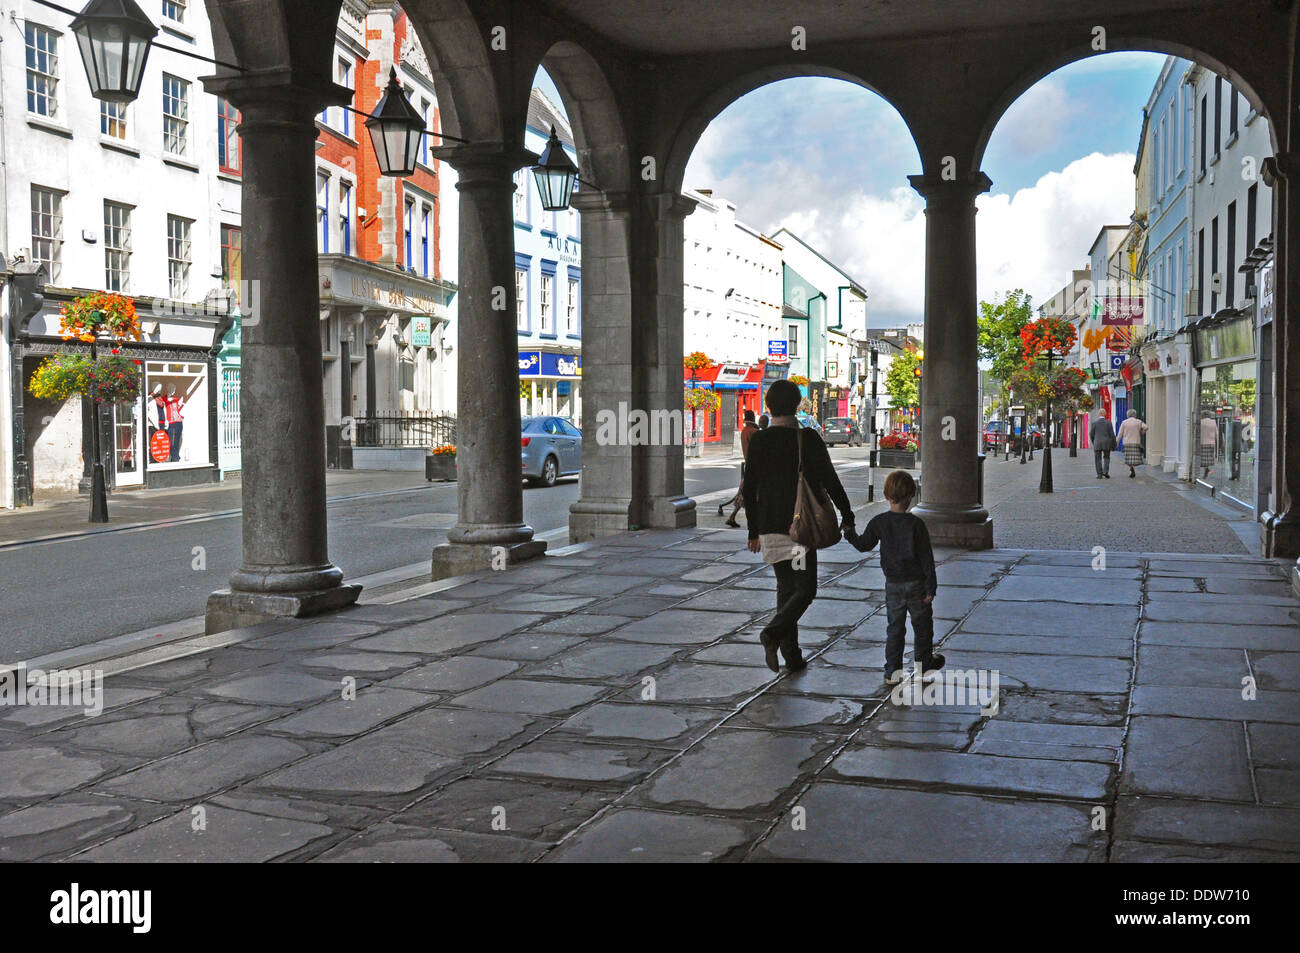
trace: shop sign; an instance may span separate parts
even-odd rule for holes
[[[570,355],[542,352],[541,357],[541,372],[543,376],[572,378],[581,376],[581,357],[577,355]]]
[[[538,376],[540,372],[541,359],[540,352],[536,351],[520,351],[518,354],[518,368],[520,376]]]
[[[746,379],[749,370],[746,365],[736,364],[724,364],[720,366],[716,379],[717,383],[743,383]]]
[[[158,429],[151,437],[149,443],[150,455],[155,462],[164,463],[169,460],[171,444],[167,432]]]
[[[776,362],[783,362],[788,360],[788,340],[769,340],[768,345],[768,357],[769,363]]]
[[[1261,325],[1272,321],[1274,316],[1274,263],[1270,261],[1258,269],[1259,300],[1258,305],[1259,322]]]
[[[1110,362],[1109,366],[1112,371],[1117,371],[1121,369],[1125,366],[1127,360],[1125,355],[1120,353],[1114,353],[1110,355]]]
[[[1102,297],[1101,317],[1103,326],[1121,326],[1126,327],[1144,323],[1144,298],[1140,296]]]
[[[411,320],[410,330],[411,344],[417,347],[431,347],[431,336],[432,320],[426,316],[414,316]]]

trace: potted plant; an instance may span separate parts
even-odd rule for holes
[[[876,466],[901,469],[916,469],[919,443],[913,435],[902,433],[890,433],[880,438]]]
[[[456,467],[456,446],[451,444],[444,444],[434,447],[426,456],[426,480],[431,481],[437,480],[446,481],[453,481],[457,480]]]

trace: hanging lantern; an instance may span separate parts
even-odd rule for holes
[[[553,126],[545,148],[533,170],[541,200],[542,208],[546,211],[562,211],[568,209],[577,179],[578,170],[564,149]]]
[[[149,50],[158,30],[133,0],[91,0],[73,20],[70,27],[76,38],[93,97],[106,102],[129,103],[137,99]]]
[[[377,105],[372,116],[366,121],[381,174],[392,177],[405,177],[414,174],[422,137],[425,133],[425,120],[413,107],[398,80],[393,68],[384,95]]]

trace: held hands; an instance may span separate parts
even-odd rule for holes
[[[934,599],[934,595],[926,595],[924,600],[927,605],[932,603],[933,599]]]

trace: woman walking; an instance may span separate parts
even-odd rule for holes
[[[1139,419],[1136,411],[1131,409],[1127,413],[1127,418],[1120,426],[1117,435],[1118,440],[1122,443],[1124,463],[1130,467],[1130,478],[1135,477],[1135,467],[1142,464],[1145,460],[1142,444],[1142,435],[1149,429],[1148,425]]]
[[[798,621],[815,597],[817,586],[816,552],[795,544],[790,536],[799,477],[799,450],[801,430],[795,415],[802,396],[798,387],[787,379],[772,383],[764,398],[771,415],[770,426],[752,435],[743,486],[744,508],[748,524],[748,547],[750,552],[762,552],[764,561],[773,567],[777,582],[777,612],[760,635],[768,668],[779,672],[778,648],[785,659],[789,671],[796,672],[806,667],[798,642]],[[852,509],[823,442],[816,431],[802,427],[802,459],[804,476],[812,485],[824,488],[839,512],[843,523],[851,527],[854,521]]]
[[[736,516],[743,504],[743,486],[745,470],[745,462],[748,456],[749,445],[753,435],[760,430],[755,420],[755,416],[753,410],[745,410],[744,415],[744,423],[740,436],[742,455],[741,478],[740,486],[730,502],[734,507],[730,516],[725,522],[728,527],[737,528]],[[726,504],[719,504],[718,515],[722,516]]]

